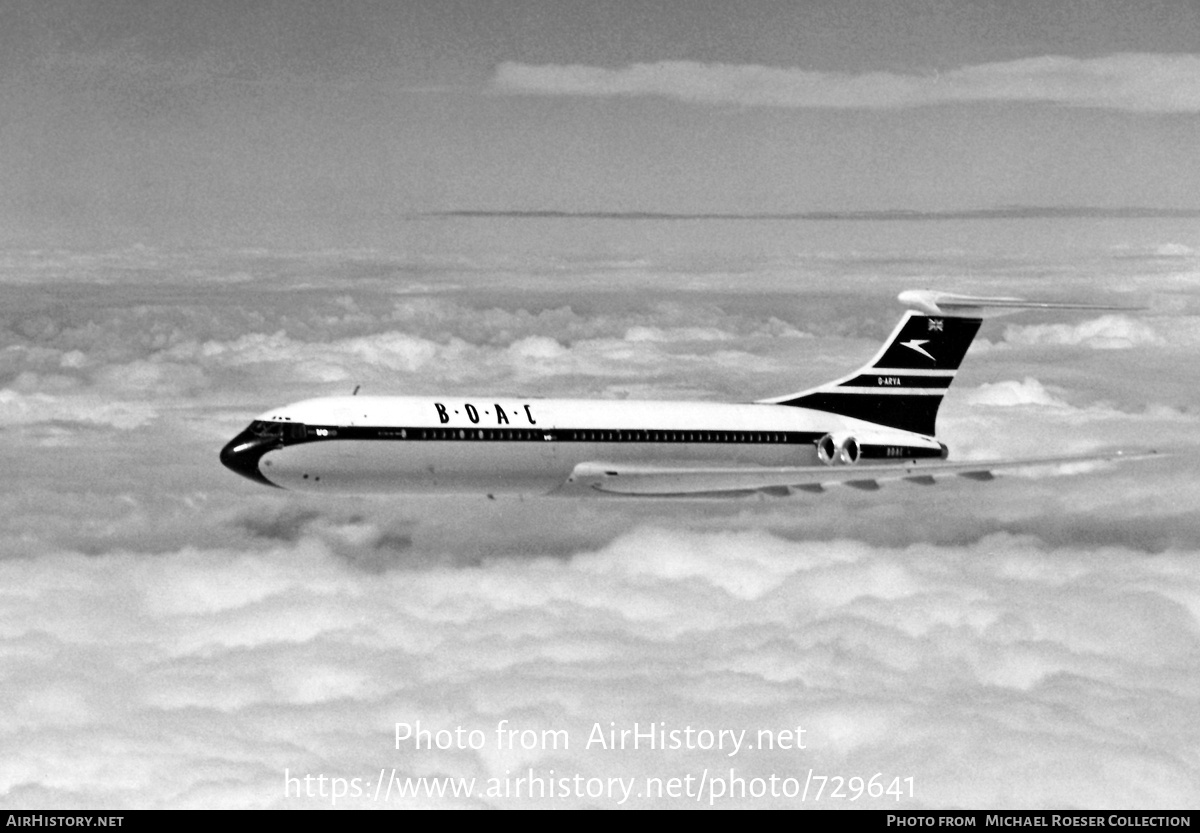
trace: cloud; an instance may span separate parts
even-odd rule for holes
[[[1004,339],[1008,344],[1023,346],[1048,345],[1079,345],[1096,349],[1113,350],[1149,346],[1165,345],[1167,341],[1152,324],[1124,315],[1107,315],[1076,324],[1043,324],[1006,327]],[[1180,334],[1179,321],[1171,322],[1173,334]]]
[[[811,766],[832,772],[913,776],[918,790],[907,806],[1049,807],[1071,806],[1164,807],[1185,803],[1193,791],[1199,706],[1194,685],[1200,593],[1190,549],[1153,556],[1115,546],[1049,546],[1034,537],[995,534],[964,545],[877,546],[849,540],[793,540],[761,529],[703,530],[684,525],[636,525],[604,544],[543,557],[491,557],[477,564],[398,563],[385,570],[363,571],[333,553],[333,544],[372,549],[379,533],[372,521],[283,513],[274,528],[251,531],[258,544],[84,556],[70,551],[0,562],[0,586],[10,588],[0,618],[7,682],[0,703],[9,719],[0,729],[0,796],[10,808],[89,801],[111,807],[329,806],[329,798],[284,798],[284,771],[375,779],[381,766],[405,776],[505,777],[526,771],[631,778],[737,771],[748,777],[790,776]],[[806,750],[609,749],[585,746],[594,726],[611,724],[684,728],[806,729]],[[486,732],[483,749],[395,747],[394,723]],[[493,730],[504,719],[514,728],[565,730],[571,745],[558,749],[499,749]],[[554,802],[474,797],[483,806],[615,806],[578,797]],[[734,797],[717,806],[792,806],[788,800]],[[413,800],[377,803],[359,797],[345,806],[414,806]],[[674,802],[634,796],[633,806],[674,806]]]
[[[1027,377],[1023,382],[1005,381],[994,383],[986,383],[968,394],[968,399],[971,404],[978,405],[1008,407],[1030,405],[1063,408],[1068,407],[1065,403],[1051,395],[1037,379]]]
[[[893,286],[912,281],[913,262],[864,252],[753,258],[670,252],[656,240],[615,267],[589,256],[425,261],[350,256],[166,255],[145,249],[108,256],[25,255],[0,270],[15,287],[0,341],[0,415],[13,430],[3,453],[8,489],[0,494],[0,650],[6,682],[0,697],[0,799],[5,807],[328,807],[329,799],[284,797],[284,772],[376,778],[382,766],[404,775],[504,776],[524,768],[601,777],[681,776],[731,766],[747,776],[792,775],[799,766],[832,773],[913,775],[918,788],[909,806],[1179,806],[1194,793],[1200,705],[1196,692],[1200,491],[1187,453],[1058,479],[999,478],[993,483],[899,484],[869,495],[848,488],[786,500],[695,502],[527,500],[440,495],[341,499],[260,489],[221,468],[216,450],[262,408],[365,380],[369,393],[527,389],[551,395],[750,398],[835,378],[871,356],[898,317]],[[1194,322],[1186,306],[1148,318],[1070,324],[1066,330],[1023,330],[968,362],[944,406],[940,426],[955,459],[1082,452],[1131,444],[1194,448],[1200,399],[1190,376]],[[729,759],[703,750],[605,752],[580,746],[595,722],[809,729],[804,753],[763,750]],[[502,749],[396,750],[394,722],[491,730],[502,719],[517,727],[569,730],[577,746],[561,751]],[[580,806],[604,802],[470,799],[457,806]],[[958,281],[976,253],[930,256]],[[980,294],[1027,291],[1002,267]],[[610,274],[631,285],[656,275],[653,294],[613,292]],[[1076,279],[1094,289],[1093,261],[1082,262]],[[1131,350],[1064,349],[1126,341]],[[795,805],[745,799],[717,806]],[[1174,279],[1151,272],[1149,291]]]
[[[493,89],[506,93],[603,97],[654,95],[695,103],[787,108],[894,109],[954,103],[1029,102],[1141,112],[1200,112],[1200,55],[1125,53],[1090,59],[1048,56],[962,67],[948,71],[911,74],[880,72],[853,74],[751,65],[713,64],[679,61],[634,64],[617,69],[580,65],[532,65],[508,62],[499,65],[492,80]]]
[[[158,411],[157,407],[147,403],[113,402],[93,394],[70,397],[62,397],[41,393],[23,394],[10,388],[0,389],[0,421],[10,427],[46,423],[75,422],[98,425],[107,425],[122,430],[131,430],[147,424],[155,417]]]
[[[429,384],[421,380],[437,377],[444,388],[472,385],[492,390],[537,385],[560,396],[597,391],[597,383],[625,384],[632,379],[680,377],[679,368],[695,369],[686,380],[690,386],[705,383],[711,387],[727,368],[764,372],[783,368],[777,359],[760,355],[753,349],[734,349],[735,335],[749,341],[772,341],[772,332],[791,337],[796,331],[765,321],[751,333],[737,334],[738,321],[726,323],[734,332],[716,327],[652,327],[628,323],[644,320],[644,316],[559,316],[559,335],[551,336],[542,317],[496,310],[481,312],[463,311],[437,323],[429,320],[401,331],[391,321],[371,322],[366,326],[379,331],[342,339],[320,338],[319,331],[299,340],[282,330],[270,334],[257,332],[226,340],[188,341],[173,346],[156,358],[166,364],[199,364],[208,376],[221,377],[232,371],[255,374],[273,365],[282,376],[306,383],[344,383],[351,379],[380,388],[411,378],[411,385]],[[416,335],[424,330],[435,337]]]

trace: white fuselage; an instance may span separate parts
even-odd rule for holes
[[[485,397],[350,397],[310,399],[268,411],[253,423],[282,433],[281,444],[260,454],[257,470],[272,484],[286,488],[345,493],[450,492],[546,494],[562,485],[577,465],[583,462],[713,464],[775,466],[819,466],[815,442],[828,433],[853,432],[878,443],[895,444],[897,457],[903,448],[938,449],[935,440],[827,412],[769,404],[730,404],[693,402],[552,400]]]
[[[748,404],[610,400],[552,400],[486,396],[398,397],[338,397],[307,400],[266,412],[224,446],[219,456],[224,466],[257,483],[285,488],[348,493],[439,492],[547,494],[702,495],[721,496],[767,490],[772,494],[829,482],[842,482],[862,488],[878,488],[875,477],[897,475],[928,485],[934,471],[974,476],[982,473],[945,461],[949,450],[934,438],[937,410],[985,316],[1027,308],[1113,309],[1094,305],[1032,303],[1010,298],[977,297],[926,291],[907,291],[900,298],[909,307],[875,356],[852,374],[793,393]],[[818,470],[826,465],[848,467],[835,472]]]

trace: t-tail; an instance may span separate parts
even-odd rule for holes
[[[1133,308],[1065,303],[1032,302],[1010,297],[980,297],[924,290],[911,290],[900,293],[899,300],[910,307],[879,352],[863,367],[849,375],[805,391],[760,401],[828,412],[934,438],[938,408],[984,318],[1025,310],[1047,309],[1109,311]]]

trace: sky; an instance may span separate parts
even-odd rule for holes
[[[619,3],[0,3],[0,422],[0,703],[0,805],[12,808],[776,807],[1194,809],[1200,780],[1200,493],[1195,476],[1200,426],[1200,233],[1196,152],[1200,18],[1193,3],[903,3]],[[1141,307],[1108,313],[1022,314],[985,322],[937,418],[955,460],[1157,449],[1150,462],[1015,472],[988,484],[963,481],[746,501],[640,501],[414,495],[333,499],[268,490],[224,470],[217,451],[259,413],[288,401],[350,392],[752,402],[842,376],[870,357],[901,315],[896,293],[916,288]],[[596,739],[635,725],[677,733],[677,748],[615,748]],[[844,795],[795,796],[810,775],[845,779]],[[701,797],[653,794],[654,779],[674,778]],[[552,794],[529,798],[531,774]]]
[[[722,213],[909,209],[931,211],[1017,205],[1196,208],[1200,177],[1194,140],[1200,101],[1200,12],[1192,2],[970,2],[931,0],[727,4],[574,2],[249,3],[9,2],[0,11],[0,144],[0,211],[7,238],[39,245],[58,240],[199,243],[287,238],[296,244],[384,243],[407,237],[405,218],[422,212],[456,210],[636,211]]]

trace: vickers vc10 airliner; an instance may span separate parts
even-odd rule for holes
[[[1114,310],[1118,307],[1056,303],[912,290],[898,296],[909,307],[881,350],[862,368],[844,377],[794,394],[743,404],[672,401],[551,400],[500,396],[348,396],[311,399],[266,411],[225,446],[219,457],[228,468],[261,484],[295,490],[355,494],[417,492],[497,493],[666,497],[714,497],[756,494],[783,496],[839,483],[865,490],[879,489],[879,482],[901,480],[928,486],[945,474],[987,481],[996,469],[1052,463],[1117,459],[1121,454],[966,462],[949,462],[947,447],[935,438],[936,413],[983,318],[1028,309]]]

